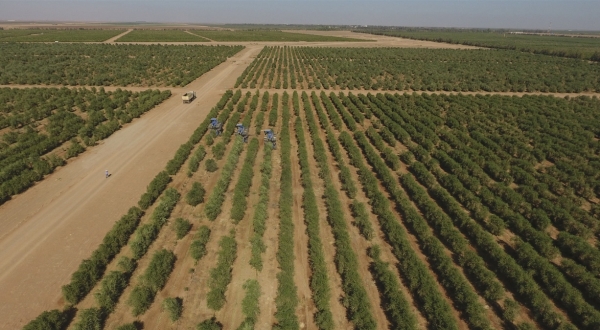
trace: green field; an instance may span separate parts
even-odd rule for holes
[[[151,45],[72,44],[15,44],[3,45],[0,54],[0,84],[68,85],[123,86],[184,86],[224,61],[242,49],[242,46],[197,46],[183,45],[179,46]]]
[[[13,29],[11,30],[0,30],[0,42],[52,42],[56,41],[65,42],[102,42],[124,32],[126,30],[77,30],[55,29]]]
[[[22,329],[269,329],[547,330],[600,330],[600,62],[584,60],[576,53],[559,53],[570,46],[541,37],[538,51],[511,49],[459,49],[324,47],[310,45],[262,46],[257,42],[230,60],[244,46],[170,45],[5,43],[0,54],[0,84],[53,84],[135,86],[183,86],[221,63],[199,86],[199,99],[189,105],[181,103],[179,87],[175,92],[152,90],[136,93],[120,87],[108,92],[103,88],[0,88],[0,204],[34,184],[63,163],[171,96],[165,114],[150,119],[143,129],[189,130],[188,141],[169,151],[173,156],[146,186],[140,197],[127,195],[131,208],[120,219],[105,217],[115,224],[87,259],[68,251],[60,259],[80,264],[70,278],[47,286],[63,295],[43,307],[52,308],[31,321]],[[323,42],[325,37],[265,30],[224,31],[192,30],[214,41],[299,41],[301,37]],[[142,30],[132,36],[162,41],[195,37],[182,30]],[[196,130],[168,123],[184,111],[194,112]],[[150,150],[166,136],[158,134],[139,151]],[[15,291],[16,297],[38,303],[37,291],[27,296]],[[126,161],[144,167],[134,152]],[[112,138],[132,144],[131,134]]]
[[[189,266],[174,260],[203,263],[186,276],[191,294],[179,300],[179,307],[166,307],[163,316],[183,307],[181,327],[203,329],[206,324],[230,324],[207,329],[242,329],[251,328],[262,309],[258,289],[246,291],[244,319],[239,316],[236,324],[220,311],[240,302],[226,299],[237,283],[261,279],[277,283],[274,324],[286,329],[301,329],[296,311],[309,305],[297,299],[297,277],[306,276],[315,310],[315,328],[335,330],[334,321],[344,319],[356,329],[416,329],[458,330],[463,323],[470,329],[599,329],[600,255],[597,245],[600,229],[598,198],[600,194],[600,143],[600,101],[591,97],[559,98],[551,96],[482,96],[421,94],[321,93],[314,92],[250,93],[227,91],[189,139],[148,186],[137,205],[118,221],[89,259],[83,261],[62,290],[65,301],[78,307],[76,318],[66,318],[67,311],[54,310],[33,320],[24,330],[60,323],[90,324],[115,330],[126,317],[145,317],[145,325],[160,323],[160,319],[149,312],[178,284],[175,275],[188,273]],[[279,133],[277,150],[253,136],[247,145],[233,133],[240,120],[263,128],[272,127]],[[204,196],[199,203],[190,202],[191,189],[178,183],[187,177]],[[348,299],[346,305],[333,306],[335,277],[341,279],[338,291]],[[213,116],[224,124],[224,133],[216,137],[208,125]],[[294,247],[300,236],[309,257],[301,260]],[[281,265],[280,273],[263,272],[263,263]],[[219,162],[214,175],[207,175],[204,170],[214,158]],[[245,220],[253,237],[239,235]],[[190,317],[199,304],[206,304],[203,314]],[[264,248],[273,247],[276,258],[268,260]],[[246,272],[237,271],[248,261],[243,255],[253,255]],[[260,113],[269,115],[269,126],[258,117]],[[277,243],[267,240],[267,232],[277,237]],[[292,207],[303,211],[295,219]],[[268,214],[268,208],[279,208],[275,215]],[[429,326],[423,328],[416,322],[419,318]],[[260,188],[261,199],[252,198]],[[203,275],[206,281],[191,281]],[[366,294],[369,287],[376,295]]]
[[[381,48],[371,49],[304,47],[266,47],[238,80],[238,86],[253,88],[303,88],[389,90],[448,91],[527,92],[569,92],[600,91],[600,64],[573,59],[538,55],[505,50],[459,50],[437,49]]]
[[[13,196],[25,190],[51,172],[58,166],[64,164],[65,159],[73,157],[84,151],[87,146],[92,146],[111,135],[125,124],[140,116],[172,95],[169,91],[147,90],[143,92],[135,92],[120,90],[113,92],[106,92],[102,89],[32,88],[22,89],[0,88],[0,205]],[[56,148],[62,147],[67,152],[63,153]]]
[[[207,39],[188,33],[182,30],[134,30],[118,39],[117,42],[204,42],[208,41]],[[190,32],[194,33],[193,31]]]
[[[513,34],[506,32],[466,32],[441,30],[437,31],[379,30],[364,29],[356,31],[381,35],[395,36],[413,39],[434,41],[485,47],[516,50],[533,53],[575,58],[590,59],[600,62],[600,38],[538,35]]]

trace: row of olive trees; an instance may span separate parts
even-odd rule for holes
[[[310,264],[312,275],[310,286],[317,311],[315,318],[317,325],[320,329],[333,329],[335,324],[334,322],[330,304],[331,292],[331,288],[329,284],[330,276],[327,269],[324,250],[320,235],[320,214],[317,202],[317,197],[314,191],[311,176],[311,169],[309,163],[309,158],[304,133],[299,118],[297,118],[295,128],[296,137],[298,142],[298,156],[301,172],[301,180],[303,188],[302,205],[304,213],[304,221],[306,225],[306,231],[308,238],[308,251],[311,262]],[[304,111],[310,111],[309,105],[306,98],[303,98],[303,103]]]
[[[262,254],[266,251],[266,246],[263,240],[263,237],[266,230],[266,221],[268,217],[268,207],[270,191],[270,182],[272,171],[272,165],[271,161],[272,157],[272,148],[264,148],[263,159],[260,166],[261,182],[258,189],[259,193],[258,201],[256,205],[252,221],[253,233],[250,239],[251,249],[250,265],[258,271],[262,270],[263,264]]]
[[[98,249],[92,253],[92,258],[84,260],[77,271],[73,275],[70,283],[63,287],[63,292],[66,301],[73,305],[82,300],[103,276],[107,265],[120,251],[123,246],[129,242],[134,258],[121,258],[119,265],[120,269],[119,273],[109,273],[102,282],[101,287],[96,297],[101,307],[96,315],[101,317],[102,322],[116,304],[137,264],[136,261],[143,257],[163,226],[166,222],[181,195],[173,188],[169,188],[164,194],[160,203],[154,210],[148,223],[138,227],[140,219],[144,213],[141,209],[134,207],[121,220],[117,222],[106,236]],[[71,311],[69,307],[63,311],[55,310],[44,312],[26,326],[32,329],[52,327],[59,329],[71,322]],[[163,192],[171,180],[166,171],[162,171],[152,181],[138,203],[144,209],[148,208]],[[193,145],[198,143],[207,131],[211,116],[216,116],[232,95],[232,91],[227,91],[206,118],[194,132],[188,142]],[[202,254],[210,233],[200,228],[198,235],[200,244],[196,244],[194,256]],[[146,290],[140,289],[143,297],[149,297]]]
[[[297,88],[387,90],[453,91],[522,92],[574,92],[597,91],[600,86],[596,78],[600,67],[579,60],[536,55],[511,51],[461,50],[439,49],[435,50],[383,48],[372,49],[350,48],[334,48],[296,47],[293,52],[293,57],[298,59],[299,66],[294,68],[298,75]],[[256,65],[246,74],[246,79],[242,84],[249,85],[251,89],[258,84],[277,88],[281,88],[280,78],[281,74],[280,70],[262,70],[261,66]],[[269,58],[256,60],[276,66],[287,53],[274,48],[272,51],[267,50]],[[307,77],[300,81],[301,76]]]
[[[522,285],[516,287],[519,293],[527,292],[528,294],[523,296],[526,304],[533,304],[538,307],[533,309],[537,319],[550,327],[554,327],[562,322],[553,311],[549,310],[547,299],[540,291],[529,276],[511,259],[499,248],[491,248],[495,242],[474,227],[465,225],[470,221],[451,199],[449,195],[435,186],[435,180],[421,163],[412,163],[411,169],[420,182],[430,189],[430,194],[439,201],[441,206],[450,214],[446,221],[451,219],[460,225],[461,229],[466,231],[467,237],[478,237],[475,241],[481,246],[481,250],[490,252],[490,256],[498,264],[510,265],[510,270],[504,275]],[[405,175],[401,179],[402,184],[412,197],[416,204],[420,206],[425,216],[437,221],[444,219],[444,215],[439,213],[431,203],[427,195],[415,184],[409,176]],[[462,170],[459,166],[446,155],[440,159],[441,165],[453,170]],[[455,183],[451,186],[447,186],[453,191],[460,192],[460,200],[465,202],[466,191]],[[477,214],[482,213],[473,199],[469,197],[471,202],[466,206]],[[426,166],[431,166],[432,171],[438,176],[442,175],[433,162],[427,162]],[[594,322],[589,312],[583,324],[587,327]],[[575,309],[581,313],[585,313],[584,305]],[[403,121],[404,127],[408,130],[411,124]],[[409,160],[412,158],[404,155],[402,159]],[[449,183],[452,181],[441,180],[442,183]],[[510,305],[508,299],[505,303],[505,307]],[[476,268],[468,268],[472,273]],[[558,284],[556,288],[566,288]],[[440,155],[442,151],[438,150],[436,155]],[[555,273],[553,278],[559,280]],[[429,158],[425,157],[421,159],[425,161]],[[441,224],[433,227],[441,228]],[[509,314],[505,308],[505,315]],[[454,238],[452,242],[458,242]],[[565,295],[567,291],[563,291]]]
[[[327,220],[331,227],[335,241],[336,251],[334,258],[338,272],[342,280],[342,288],[345,294],[344,300],[348,316],[355,326],[362,329],[375,329],[377,325],[371,311],[371,306],[358,271],[358,259],[353,249],[344,215],[343,207],[336,188],[332,183],[332,179],[325,147],[318,134],[318,128],[311,109],[305,107],[304,111],[309,130],[314,151],[314,156],[319,169],[319,175],[323,180],[325,187],[324,199],[327,210]],[[304,130],[299,117],[296,122],[296,132],[300,145],[304,144]]]
[[[275,313],[276,323],[273,328],[280,329],[300,329],[299,321],[295,311],[298,304],[298,299],[296,286],[294,280],[295,267],[294,266],[294,225],[292,216],[293,196],[292,184],[293,186],[291,155],[291,136],[289,127],[290,121],[290,115],[288,107],[282,107],[282,125],[281,133],[279,137],[281,141],[281,172],[279,204],[279,226],[278,243],[276,255],[280,271],[277,275],[278,282],[277,295],[275,300],[276,306],[276,311]]]

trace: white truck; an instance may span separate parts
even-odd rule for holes
[[[196,97],[196,95],[195,91],[190,91],[183,94],[182,99],[184,104],[192,102]]]

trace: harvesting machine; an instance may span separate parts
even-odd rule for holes
[[[239,122],[236,126],[237,130],[236,133],[242,137],[245,144],[247,142],[249,135],[248,129],[247,129],[240,123]]]
[[[209,128],[214,130],[216,136],[219,136],[222,132],[222,125],[218,120],[217,118],[211,118],[211,120]]]
[[[272,149],[276,149],[276,136],[273,130],[271,129],[267,129],[263,130],[264,134],[265,134],[264,139],[265,142],[271,142],[272,146]]]

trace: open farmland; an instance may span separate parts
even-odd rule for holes
[[[597,136],[600,126],[592,119],[600,115],[600,101],[589,98],[560,99],[552,97],[458,96],[402,94],[302,93],[265,94],[238,91],[227,93],[151,184],[136,206],[118,222],[97,251],[80,267],[64,290],[65,300],[78,307],[75,325],[100,320],[110,329],[139,320],[148,328],[192,327],[202,321],[219,323],[228,330],[243,327],[322,328],[378,328],[485,329],[525,323],[547,329],[562,327],[594,329],[600,324],[597,298],[599,253],[595,245],[600,233],[598,200],[600,186]],[[255,132],[271,127],[280,134],[276,151],[266,142],[258,141]],[[234,132],[236,123],[242,123],[254,133],[246,145]],[[212,116],[224,124],[224,133],[216,138],[208,125]],[[217,171],[208,170],[208,163],[215,160]],[[90,277],[92,268],[105,275]],[[183,308],[175,317],[170,309]]]
[[[0,298],[0,315],[8,319],[6,328],[37,328],[183,329],[597,329],[600,325],[600,222],[600,102],[595,96],[515,95],[455,95],[442,87],[444,83],[461,86],[468,73],[449,73],[434,84],[427,77],[440,74],[444,55],[459,70],[463,59],[473,66],[500,61],[545,69],[531,55],[510,51],[427,50],[276,47],[248,44],[246,48],[183,88],[171,88],[172,97],[49,177],[0,207]],[[558,59],[555,76],[569,92],[577,89],[572,76],[586,77],[577,61]],[[486,83],[509,93],[518,83],[503,80],[502,66],[489,65]],[[410,87],[407,76],[437,92],[401,93]],[[190,104],[181,104],[181,92],[196,89],[199,98]],[[405,64],[408,55],[426,58],[417,71]],[[277,135],[276,148],[263,139],[263,130],[271,127]],[[209,125],[211,117],[222,123],[223,133],[217,137]],[[246,144],[235,132],[238,122],[250,133]],[[592,78],[580,78],[590,95],[596,90]],[[377,38],[374,47],[390,46],[388,37]],[[103,179],[104,167],[116,169],[111,179]],[[339,74],[338,62],[356,74]],[[484,83],[474,80],[471,89],[480,92]],[[31,126],[34,122],[29,114],[22,119]],[[522,75],[526,85],[538,82]]]
[[[248,41],[275,42],[296,42],[300,41],[313,42],[344,42],[353,41],[357,42],[366,41],[365,39],[350,38],[321,35],[313,35],[309,34],[288,32],[273,30],[235,30],[231,31],[225,30],[193,30],[192,33],[209,39],[215,41],[237,41],[241,42]]]
[[[0,30],[0,42],[53,42],[57,41],[62,42],[101,42],[123,33],[126,30],[119,30],[115,29],[111,30],[105,29],[9,29],[7,30]],[[3,49],[7,45],[2,45]]]
[[[110,228],[137,200],[153,177],[163,168],[175,149],[188,138],[218,100],[225,86],[231,86],[250,60],[260,49],[246,48],[186,87],[197,92],[197,101],[189,105],[181,103],[181,90],[173,89],[173,96],[85,152],[59,168],[25,192],[15,196],[9,201],[0,206],[0,289],[0,314],[5,320],[0,328],[13,329],[20,328],[49,306],[60,306],[64,303],[60,287],[68,282],[70,276],[84,258],[88,258]],[[106,168],[112,174],[108,180],[103,177]]]
[[[579,60],[506,51],[477,50],[407,49],[387,48],[367,49],[300,47],[265,47],[257,59],[239,79],[236,85],[245,88],[340,89],[444,91],[530,92],[571,92],[600,91],[600,65]]]
[[[512,33],[504,31],[500,32],[484,32],[449,30],[420,30],[408,29],[404,30],[400,29],[361,29],[355,31],[359,32],[406,38],[468,45],[484,47],[515,50],[532,53],[574,58],[589,59],[596,61],[600,61],[600,38],[596,35],[589,36],[581,35],[564,36],[548,35],[535,35],[519,33]]]
[[[188,31],[172,29],[167,30],[134,30],[121,37],[116,40],[118,42],[203,42],[208,40]]]
[[[0,84],[59,85],[126,86],[184,86],[224,61],[229,57],[241,50],[242,46],[207,46],[183,45],[179,46],[147,45],[118,45],[84,44],[12,44],[3,45],[0,55]]]
[[[116,42],[201,42],[205,41],[220,42],[353,42],[370,41],[359,34],[360,38],[343,37],[290,32],[274,30],[216,30],[200,29],[178,30],[156,30],[148,29],[146,30],[135,30],[117,39]]]
[[[51,172],[57,167],[65,164],[66,159],[72,158],[85,151],[86,147],[91,146],[106,138],[125,125],[162,102],[172,94],[168,91],[149,90],[142,92],[133,92],[121,90],[107,93],[103,90],[71,89],[42,88],[20,89],[0,88],[0,205],[12,196],[22,192]]]

